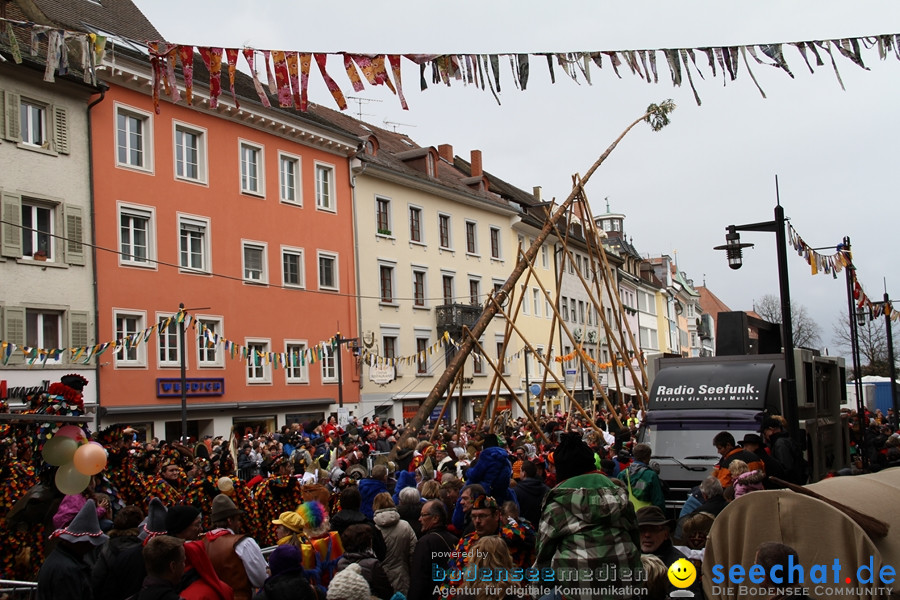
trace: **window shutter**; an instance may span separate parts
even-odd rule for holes
[[[0,90],[0,111],[2,111],[2,114],[0,114],[0,138],[5,138],[6,127],[5,124],[5,92],[2,90]]]
[[[68,126],[67,111],[65,107],[57,106],[52,106],[51,110],[53,117],[54,148],[56,152],[63,154],[69,154],[69,143]]]
[[[4,222],[2,226],[2,242],[0,242],[0,255],[11,258],[20,258],[22,254],[21,239],[22,241],[21,222],[21,200],[20,196],[10,193],[4,192],[0,196],[0,205],[2,205],[2,209],[0,213]]]
[[[5,307],[4,316],[3,340],[15,344],[17,347],[10,357],[9,364],[24,362],[24,356],[20,349],[25,345],[26,340],[25,333],[26,309],[23,307]]]
[[[65,260],[68,264],[75,265],[85,265],[85,248],[83,244],[83,208],[76,206],[67,203],[64,207],[65,240],[63,242],[65,250]]]
[[[84,311],[69,311],[68,316],[68,348],[85,348],[91,345],[90,326],[90,316],[88,312]]]
[[[11,141],[17,142],[21,141],[20,132],[20,99],[19,95],[7,91],[5,94],[4,119],[5,117],[4,138]]]

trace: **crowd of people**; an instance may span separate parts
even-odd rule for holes
[[[722,457],[713,474],[693,491],[678,516],[666,508],[666,485],[652,465],[652,448],[633,439],[641,414],[631,410],[623,428],[607,427],[603,412],[594,424],[576,415],[541,415],[537,429],[526,419],[503,416],[491,425],[447,424],[401,439],[402,428],[392,419],[355,419],[341,428],[334,419],[284,426],[279,432],[244,432],[229,439],[207,436],[193,443],[139,440],[127,426],[110,427],[93,435],[108,451],[108,464],[82,493],[63,496],[53,488],[51,469],[41,463],[38,447],[12,435],[3,439],[3,518],[0,529],[6,548],[2,578],[38,581],[38,598],[102,600],[300,598],[340,600],[408,598],[414,600],[473,594],[479,598],[563,598],[557,588],[567,573],[603,573],[601,586],[568,593],[564,598],[666,598],[674,589],[665,571],[680,558],[692,561],[699,569],[710,528],[717,515],[735,498],[771,486],[771,477],[804,484],[807,465],[777,416],[766,419],[761,430],[738,441],[727,431],[709,440]],[[877,455],[887,467],[900,454],[900,436],[873,419],[871,438],[883,436]],[[521,572],[517,582],[483,574]],[[687,589],[702,598],[701,577]],[[479,577],[465,577],[475,567]]]

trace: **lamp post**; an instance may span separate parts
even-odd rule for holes
[[[871,310],[871,307],[880,306],[885,319],[887,350],[887,358],[889,369],[889,374],[891,385],[891,404],[893,412],[893,418],[889,421],[893,431],[896,431],[898,427],[898,400],[896,386],[895,382],[896,378],[896,370],[893,343],[891,313],[892,315],[893,309],[888,293],[885,291],[882,302],[872,302],[867,315],[862,307],[858,310],[862,312],[862,318],[859,323],[861,325],[865,323],[866,316],[871,319],[874,319],[874,315]]]
[[[851,344],[851,356],[854,373],[854,387],[857,404],[857,417],[860,428],[860,442],[867,426],[865,399],[863,395],[863,391],[861,379],[860,352],[859,347],[858,328],[860,321],[864,323],[865,315],[857,311],[854,298],[855,267],[851,264],[846,267],[846,281]],[[842,246],[847,256],[852,256],[849,236],[844,236]],[[862,459],[865,463],[867,459],[863,454]]]
[[[774,232],[776,236],[777,257],[782,323],[782,340],[785,368],[785,378],[782,383],[783,410],[788,426],[791,438],[796,440],[799,430],[799,418],[796,383],[796,377],[788,270],[784,211],[779,199],[774,210],[774,219],[770,221],[738,225],[731,225],[726,228],[726,245],[714,247],[718,250],[725,250],[729,267],[736,270],[742,267],[742,249],[753,245],[740,242],[740,231],[757,231]],[[777,193],[777,176],[776,178],[776,195]]]
[[[343,338],[340,332],[337,332],[335,338],[337,349],[338,392],[339,408],[343,408],[343,388],[342,365],[342,345],[350,343],[355,344],[358,340],[358,338]],[[354,345],[354,354],[359,350]]]
[[[181,401],[181,440],[184,444],[187,439],[187,393],[186,370],[186,343],[185,322],[187,310],[208,310],[209,307],[196,308],[186,309],[184,303],[179,303],[179,338],[180,350],[179,354],[180,360],[180,379]]]
[[[526,346],[524,350],[525,358],[525,380],[526,378],[525,387],[526,403],[525,405],[528,412],[531,412],[530,388],[529,367],[529,353],[532,351]]]

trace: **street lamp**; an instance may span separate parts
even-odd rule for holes
[[[187,392],[186,369],[186,343],[185,324],[186,312],[189,310],[208,310],[209,307],[186,309],[184,303],[179,303],[179,318],[180,372],[181,406],[181,442],[186,444],[187,438]]]
[[[783,394],[784,402],[783,411],[792,439],[796,440],[799,430],[799,420],[796,385],[796,371],[794,353],[786,241],[784,209],[778,201],[774,210],[774,219],[770,221],[738,225],[731,225],[726,228],[726,245],[713,248],[717,250],[725,250],[730,269],[739,269],[742,265],[742,249],[753,245],[741,243],[739,231],[759,231],[774,232],[776,236],[777,256],[782,322],[782,339],[786,377],[783,383],[784,387]]]
[[[872,302],[867,315],[864,309],[860,307],[857,312],[862,312],[863,316],[863,320],[858,324],[864,325],[866,316],[874,320],[874,315],[871,310],[871,307],[880,306],[885,319],[887,348],[889,368],[889,374],[891,386],[891,404],[893,412],[893,418],[889,421],[893,431],[898,430],[898,400],[895,381],[896,379],[896,370],[893,343],[891,313],[892,315],[893,309],[888,293],[885,291],[882,302]]]
[[[337,358],[338,386],[339,408],[343,408],[343,388],[342,365],[342,350],[341,346],[344,344],[353,344],[354,355],[358,355],[358,346],[355,345],[359,338],[342,338],[340,331],[335,335],[335,340],[337,348]]]

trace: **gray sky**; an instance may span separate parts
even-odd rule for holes
[[[898,216],[898,168],[900,63],[894,54],[880,62],[874,49],[863,53],[868,72],[840,56],[835,59],[847,91],[842,91],[829,63],[810,74],[797,49],[786,46],[783,53],[796,78],[750,59],[753,72],[768,98],[763,100],[741,62],[736,82],[713,79],[701,53],[703,80],[692,73],[703,106],[697,106],[687,82],[675,89],[660,54],[659,84],[648,84],[624,68],[619,80],[605,60],[603,70],[592,69],[592,85],[575,83],[556,68],[556,84],[551,84],[545,58],[532,57],[527,91],[517,90],[507,65],[502,68],[500,106],[489,92],[457,82],[418,90],[418,68],[407,62],[403,72],[409,111],[402,111],[395,96],[381,86],[354,93],[338,60],[331,59],[328,70],[346,94],[380,102],[351,102],[350,112],[374,124],[403,131],[422,145],[453,144],[455,153],[467,158],[471,149],[482,149],[485,169],[523,189],[542,186],[546,197],[566,198],[573,173],[583,173],[617,135],[651,103],[671,98],[678,104],[670,125],[657,134],[642,125],[631,133],[593,177],[587,189],[595,215],[604,212],[607,197],[612,211],[626,214],[625,230],[643,255],[676,254],[679,267],[698,284],[705,284],[734,310],[750,310],[755,297],[779,293],[773,233],[744,233],[741,240],[757,246],[745,252],[743,269],[733,272],[713,246],[723,244],[725,225],[772,220],[778,174],[781,202],[796,231],[813,247],[835,245],[849,235],[861,284],[871,299],[880,300],[885,286],[900,301],[900,277],[891,270]],[[188,44],[322,52],[397,53],[495,53],[697,47],[801,41],[900,33],[900,3],[893,0],[855,2],[820,0],[724,2],[720,0],[607,2],[603,1],[468,0],[444,3],[401,0],[325,2],[270,0],[263,2],[134,0],[169,41]],[[832,324],[848,310],[844,276],[811,275],[806,262],[789,250],[791,295],[821,326],[824,344],[832,351]],[[332,107],[336,106],[314,67],[310,77],[310,100]]]

